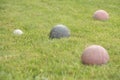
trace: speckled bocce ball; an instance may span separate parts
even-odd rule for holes
[[[53,39],[54,38],[60,39],[61,38],[65,38],[66,36],[66,38],[70,36],[70,31],[66,26],[61,24],[62,25],[56,25],[55,28],[54,26],[50,32],[49,38]]]
[[[83,64],[94,65],[101,65],[107,63],[109,61],[109,57],[108,53],[105,48],[101,47],[103,46],[95,45],[94,45],[87,47],[83,52],[83,53],[81,57]]]
[[[94,13],[93,17],[94,19],[102,21],[105,21],[109,19],[109,14],[104,10],[98,10]]]

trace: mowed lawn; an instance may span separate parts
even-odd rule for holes
[[[120,80],[120,0],[0,0],[0,80]],[[109,62],[107,64],[100,66],[95,66],[97,65],[91,66],[83,65],[81,62],[81,56],[84,49],[88,46],[93,44],[100,45],[104,47],[108,51],[110,58]],[[65,25],[70,29],[71,33],[70,38],[56,39],[52,39],[54,40],[49,39],[49,33],[52,28],[57,24],[61,24]],[[106,10],[109,14],[110,17],[108,21],[97,21],[92,18],[94,12],[100,9]],[[24,34],[20,36],[16,36],[13,34],[13,30],[20,28],[24,33]]]

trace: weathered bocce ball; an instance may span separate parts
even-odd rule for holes
[[[94,13],[93,17],[94,19],[102,21],[105,21],[109,19],[109,14],[104,10],[98,10]]]
[[[65,38],[66,36],[66,38],[70,36],[70,30],[64,25],[57,25],[51,29],[50,33],[49,38],[54,39],[52,38],[57,38],[57,39],[61,38]]]
[[[109,56],[107,50],[101,46],[97,45],[94,45],[87,47],[83,52],[81,57],[82,61],[83,64],[94,65],[101,65],[107,63],[109,60]]]

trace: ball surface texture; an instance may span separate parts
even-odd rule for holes
[[[55,28],[54,26],[50,32],[49,38],[53,39],[54,38],[59,38],[57,39],[67,37],[71,36],[70,35],[70,30],[64,25],[56,25]]]
[[[104,10],[98,10],[94,13],[93,17],[94,19],[104,21],[109,19],[109,14]]]
[[[107,63],[109,61],[109,57],[108,53],[105,48],[101,47],[103,46],[96,45],[92,45],[86,48],[85,49],[83,52],[81,57],[83,64],[94,65],[101,65]]]

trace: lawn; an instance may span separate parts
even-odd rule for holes
[[[0,80],[119,80],[120,78],[120,0],[0,0]],[[108,63],[101,66],[94,65],[94,66],[83,65],[81,62],[81,55],[84,49],[88,46],[94,44],[101,45],[108,51],[110,58]],[[49,39],[49,33],[52,27],[58,24],[66,25],[70,29],[71,33],[70,38],[54,39],[53,40]],[[108,21],[97,21],[92,18],[94,12],[100,9],[106,10],[109,14],[110,17]],[[22,30],[24,34],[20,36],[13,35],[13,30],[18,28]]]

